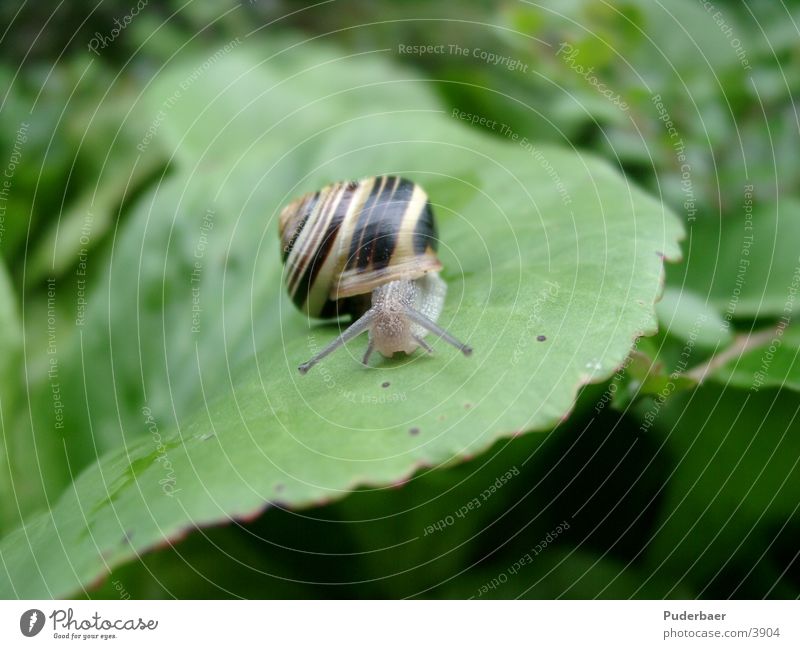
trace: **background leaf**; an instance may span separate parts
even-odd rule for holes
[[[686,287],[703,296],[718,310],[726,321],[737,319],[748,321],[757,318],[780,317],[786,309],[790,316],[800,308],[800,300],[791,294],[792,286],[797,287],[800,275],[800,260],[795,243],[800,235],[800,202],[788,197],[777,204],[760,202],[750,206],[753,212],[745,213],[743,206],[735,222],[715,222],[711,220],[697,220],[690,229],[685,258],[681,265],[668,269],[668,282],[673,286]]]
[[[19,393],[19,375],[22,341],[22,330],[12,285],[4,265],[0,262],[0,331],[4,332],[0,340],[0,434],[0,466],[18,468],[23,460],[24,452],[16,444],[17,440],[11,434],[11,425],[18,413]],[[0,475],[0,531],[8,530],[12,523],[16,524],[18,520],[17,508],[14,493],[14,479],[11,471],[1,470]]]
[[[672,578],[693,584],[700,596],[713,598],[723,593],[734,596],[741,589],[749,589],[768,597],[795,597],[796,589],[780,581],[779,555],[788,550],[800,499],[798,491],[800,469],[797,431],[800,402],[794,393],[771,390],[744,394],[709,385],[692,394],[676,397],[659,422],[659,430],[670,439],[679,456],[677,472],[670,482],[666,502],[647,556],[653,579]],[[735,590],[729,592],[727,583],[732,577]]]

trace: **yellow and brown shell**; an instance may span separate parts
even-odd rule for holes
[[[427,195],[419,185],[397,176],[376,176],[357,181],[338,182],[303,196],[286,206],[280,214],[279,230],[286,283],[290,297],[298,307],[312,317],[332,317],[347,311],[340,300],[372,292],[377,286],[399,279],[415,279],[442,268],[436,254],[438,239],[433,213]]]

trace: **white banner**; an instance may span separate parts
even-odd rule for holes
[[[800,603],[795,601],[442,601],[141,601],[0,601],[0,647],[90,646],[137,647],[185,647],[188,642],[223,643],[225,647],[341,647],[349,649],[372,648],[446,647],[473,648],[566,646],[648,648],[658,644],[667,647],[800,647],[798,628]]]

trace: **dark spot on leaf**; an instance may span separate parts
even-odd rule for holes
[[[416,435],[419,434],[420,430],[418,427],[413,427],[409,429],[409,433],[412,435]]]
[[[464,408],[466,409],[470,409],[472,406],[472,404],[468,402],[464,404]]]
[[[664,253],[661,251],[656,251],[656,255],[663,260],[665,257]]]
[[[386,381],[381,384],[382,389],[383,388],[387,388],[390,386],[390,382],[388,381]]]
[[[547,339],[545,335],[538,335],[537,337],[537,341],[543,342],[544,341]]]
[[[276,486],[275,484],[275,490],[278,492],[284,491],[285,485],[281,484],[277,484]]]

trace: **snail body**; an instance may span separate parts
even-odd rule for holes
[[[286,286],[293,303],[310,317],[327,318],[350,314],[354,321],[340,336],[299,368],[302,373],[347,341],[369,330],[369,342],[363,361],[365,365],[374,349],[388,357],[399,351],[411,354],[417,347],[433,352],[423,337],[429,333],[436,334],[468,355],[472,350],[436,324],[444,304],[446,285],[437,273],[443,267],[436,254],[438,243],[436,225],[427,195],[418,184],[396,176],[376,176],[357,181],[337,182],[301,197],[287,205],[280,214],[279,227]]]

